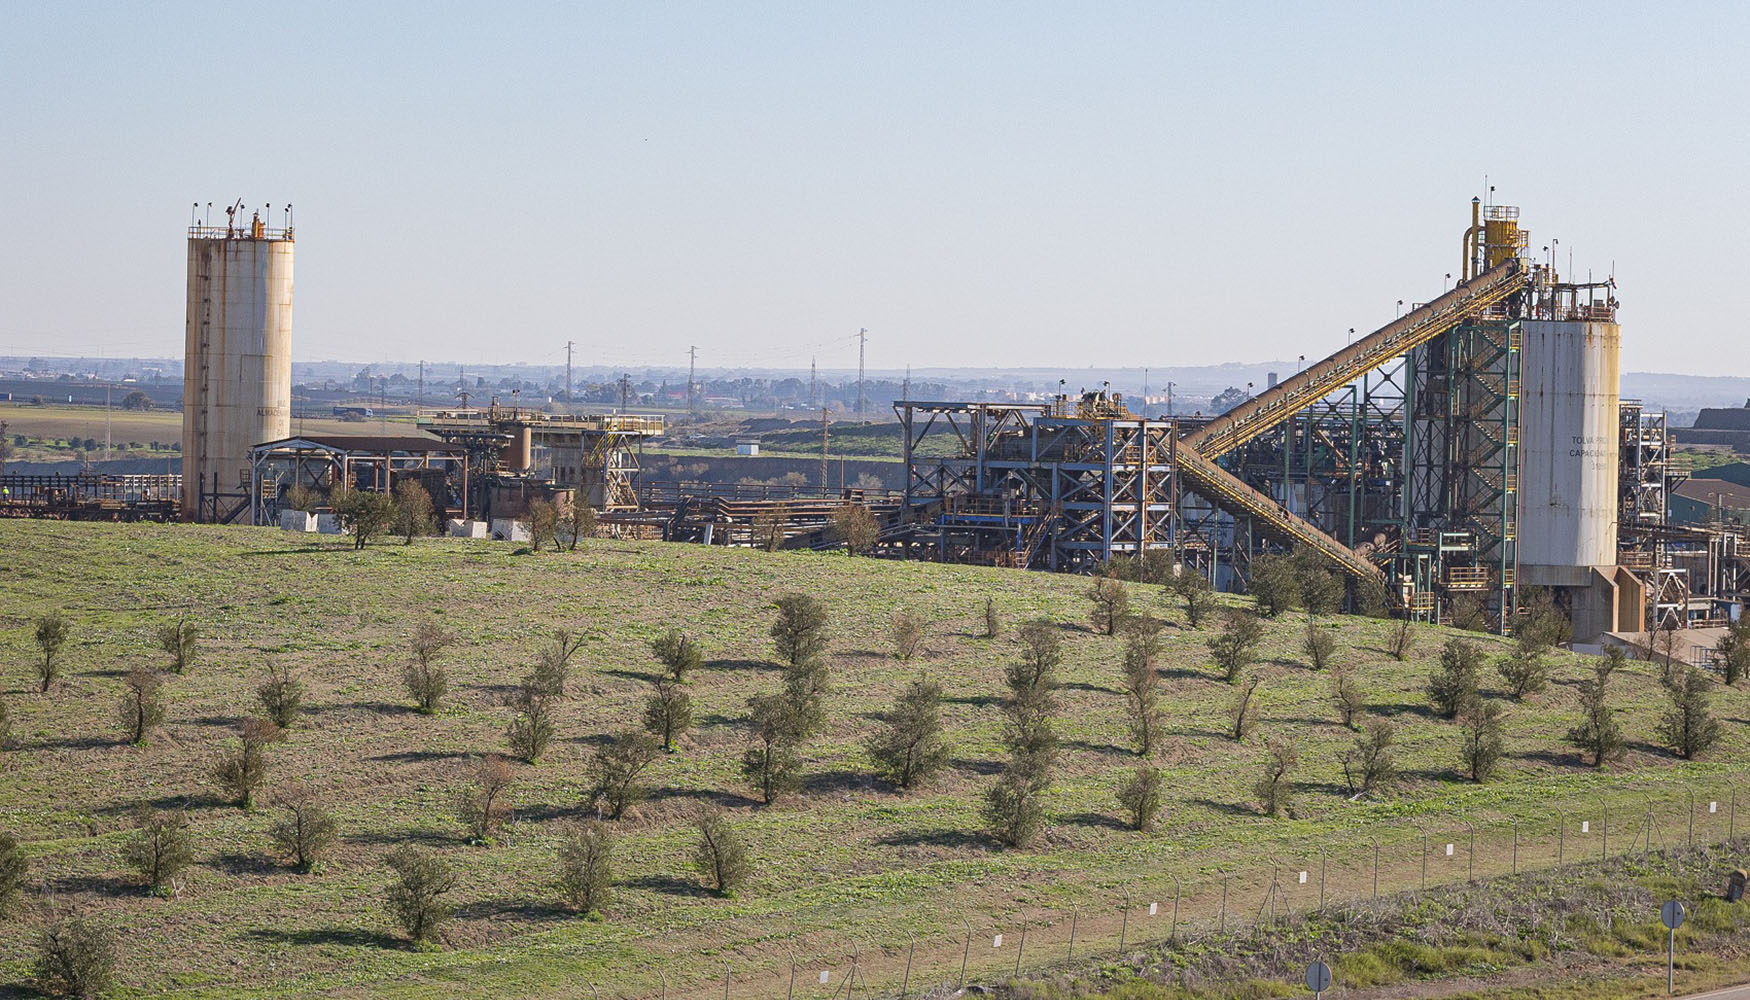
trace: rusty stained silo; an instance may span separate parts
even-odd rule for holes
[[[188,246],[182,470],[182,513],[184,520],[223,521],[236,509],[246,509],[251,447],[257,444],[291,436],[291,352],[294,242],[291,227],[269,228],[256,214],[254,221],[221,227],[195,226],[189,229]]]

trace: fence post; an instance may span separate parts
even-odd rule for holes
[[[1421,882],[1420,887],[1422,892],[1426,890],[1426,883],[1428,856],[1428,834],[1426,830],[1422,830],[1422,837],[1421,870]]]
[[[962,917],[967,929],[966,945],[963,954],[963,958],[959,981],[959,986],[964,987],[965,982],[966,970],[972,936],[972,928],[968,918]]]
[[[1024,917],[1021,931],[1021,935],[1017,949],[1017,955],[1014,975],[1018,978],[1021,967],[1025,944],[1028,926],[1028,920]]]
[[[1325,850],[1321,848],[1320,854],[1321,860],[1321,865],[1319,899],[1319,907],[1322,911],[1326,904],[1326,892],[1328,868],[1328,859]]]
[[[1516,876],[1518,869],[1517,859],[1518,849],[1518,820],[1515,816],[1512,820],[1512,871]]]
[[[1695,813],[1694,794],[1693,788],[1686,787],[1686,791],[1688,798],[1688,832],[1687,839],[1689,848],[1693,849],[1694,843],[1694,817]]]
[[[665,972],[659,967],[658,972],[662,988],[662,1000],[667,1000],[668,994],[668,986]]]
[[[1377,901],[1379,894],[1379,886],[1380,856],[1381,846],[1378,840],[1375,840],[1373,844],[1374,848],[1373,855],[1373,885],[1372,896],[1373,900]]]
[[[1609,822],[1607,805],[1601,798],[1601,861],[1606,860],[1608,856],[1608,828]]]
[[[1079,905],[1072,902],[1072,922],[1069,937],[1068,954],[1067,959],[1073,961],[1075,936],[1079,914]]]
[[[1127,888],[1123,888],[1124,902],[1121,921],[1121,930],[1119,946],[1120,958],[1122,959],[1126,941],[1128,914],[1131,904],[1130,895]]]
[[[724,996],[725,1000],[729,1000],[731,969],[729,961],[725,960],[724,963],[725,970],[724,989]]]
[[[1229,887],[1229,876],[1224,875],[1219,927],[1219,932],[1225,933],[1225,926],[1227,910]]]
[[[915,936],[908,931],[908,937],[910,941],[907,962],[903,979],[900,1000],[906,1000],[909,995],[909,978],[915,954]]]
[[[1169,937],[1169,943],[1176,944],[1176,933],[1179,920],[1180,904],[1182,889],[1180,878],[1174,877],[1175,891],[1172,925]]]
[[[1467,865],[1468,871],[1467,876],[1467,880],[1474,881],[1475,877],[1474,864],[1475,831],[1474,824],[1467,822],[1466,825],[1469,832],[1469,836]]]
[[[1558,821],[1558,867],[1565,865],[1565,813],[1557,809]]]
[[[1731,793],[1729,816],[1729,826],[1728,841],[1735,840],[1736,789],[1732,788]]]
[[[789,950],[790,969],[789,984],[787,992],[787,1000],[792,1000],[796,975],[796,965],[793,950]]]

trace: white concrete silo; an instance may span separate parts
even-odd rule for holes
[[[1615,628],[1614,597],[1617,558],[1620,341],[1620,327],[1614,322],[1574,320],[1531,320],[1523,323],[1518,538],[1519,584],[1567,589],[1577,637]]]
[[[291,228],[272,229],[257,220],[250,224],[221,227],[191,227],[188,248],[182,472],[182,512],[185,520],[218,521],[246,500],[250,449],[253,445],[291,436],[291,349],[294,245]]]

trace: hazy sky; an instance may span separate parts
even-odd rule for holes
[[[870,366],[1194,364],[1320,355],[1393,317],[1397,301],[1431,298],[1459,263],[1461,230],[1486,174],[1499,202],[1521,205],[1534,250],[1557,236],[1582,273],[1617,271],[1628,369],[1750,375],[1743,288],[1750,267],[1749,4],[1255,4],[806,3],[81,5],[0,0],[0,353],[180,354],[185,233],[191,202],[297,205],[296,358],[563,361],[565,339],[579,342],[578,364],[682,363],[694,343],[702,365],[855,365],[855,330],[868,327]]]

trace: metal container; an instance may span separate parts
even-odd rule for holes
[[[1614,566],[1617,560],[1620,328],[1615,322],[1528,321],[1523,324],[1518,541],[1521,582],[1537,585],[1586,586],[1590,568]]]
[[[288,230],[250,229],[193,229],[188,240],[188,252],[182,469],[183,479],[182,511],[185,521],[219,518],[247,489],[251,446],[291,436],[291,352],[294,245]]]

